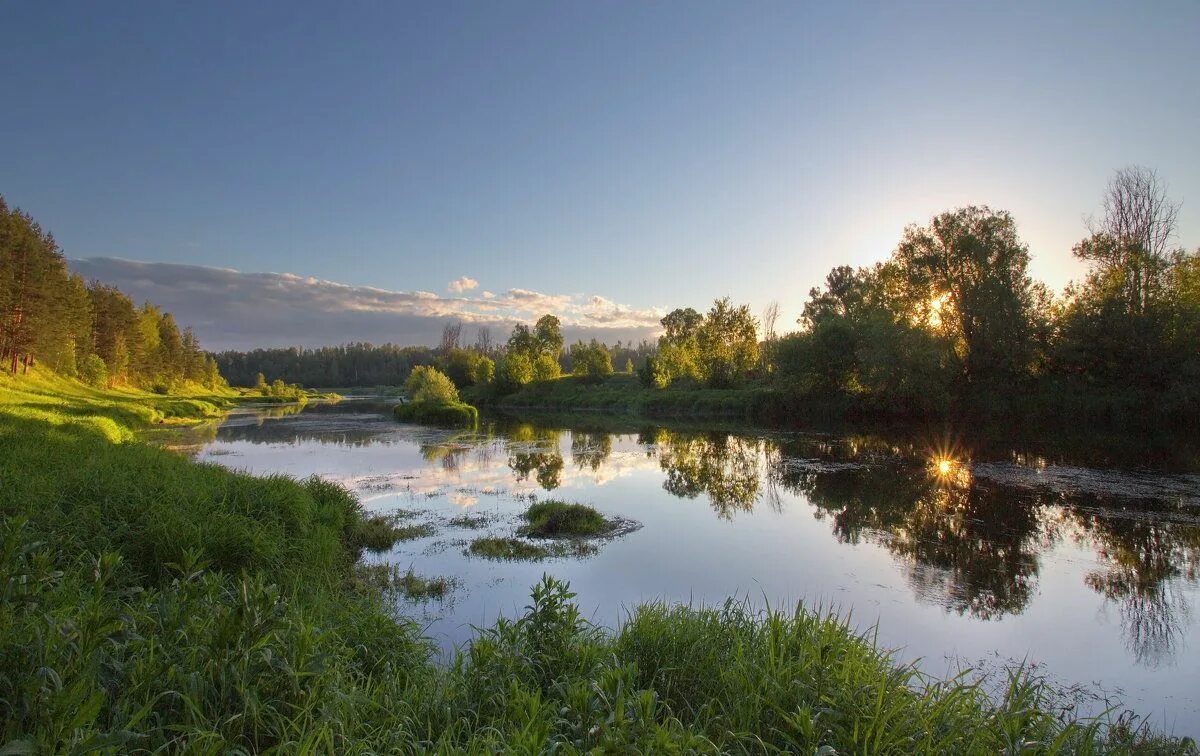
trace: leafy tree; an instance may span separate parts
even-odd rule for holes
[[[755,369],[759,358],[756,321],[746,304],[735,308],[727,297],[716,301],[705,318],[697,336],[702,362],[702,374],[709,385],[720,387],[732,386]]]
[[[534,328],[534,336],[537,341],[538,352],[548,355],[557,361],[563,349],[563,339],[560,320],[555,316],[547,314],[538,319]]]
[[[907,285],[916,316],[942,329],[957,341],[966,380],[972,381],[987,377],[1004,380],[1027,373],[1032,358],[1031,339],[1032,282],[1027,272],[1029,252],[1017,235],[1016,224],[1009,213],[993,211],[984,206],[972,206],[939,215],[926,227],[908,226],[893,258]]]
[[[533,379],[537,381],[544,381],[556,379],[562,375],[562,370],[557,358],[544,352],[539,354],[533,364]]]
[[[452,380],[458,388],[489,383],[493,378],[495,367],[494,363],[491,359],[476,351],[453,348],[442,354],[436,361],[436,366]]]
[[[413,369],[405,383],[405,390],[412,402],[425,402],[442,403],[455,402],[459,400],[458,392],[453,383],[447,376],[432,366],[419,366]]]
[[[534,365],[527,352],[510,350],[501,360],[497,370],[498,380],[507,390],[515,389],[534,380]]]
[[[589,343],[579,342],[571,346],[570,353],[572,364],[572,371],[574,375],[597,379],[612,376],[613,368],[609,351],[606,347],[594,338]]]

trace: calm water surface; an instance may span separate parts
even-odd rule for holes
[[[458,586],[446,600],[399,605],[446,649],[470,639],[473,627],[522,612],[531,585],[546,571],[570,582],[581,608],[598,624],[618,624],[628,606],[651,599],[720,603],[730,596],[779,607],[798,601],[836,607],[862,629],[878,623],[879,642],[936,674],[1025,662],[1064,686],[1082,685],[1080,706],[1095,711],[1106,692],[1176,734],[1200,735],[1200,631],[1195,616],[1200,595],[1200,478],[1193,461],[1154,454],[1046,453],[965,446],[942,439],[666,428],[635,420],[616,427],[600,418],[488,420],[478,432],[445,431],[395,423],[383,405],[350,400],[339,404],[240,413],[190,439],[200,459],[255,473],[317,474],[349,486],[372,512],[413,511],[413,522],[433,522],[437,533],[364,559],[412,567],[418,574],[454,577]],[[643,525],[634,532],[602,544],[595,557],[504,564],[463,556],[470,539],[486,534],[511,535],[531,497],[581,501]],[[465,511],[486,516],[484,528],[454,527],[449,521]]]

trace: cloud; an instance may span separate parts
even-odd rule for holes
[[[205,348],[216,350],[280,346],[315,346],[363,341],[375,343],[436,344],[446,321],[454,318],[474,327],[488,326],[503,333],[519,322],[530,323],[548,312],[561,319],[566,340],[597,338],[608,343],[655,337],[665,310],[633,308],[599,296],[552,294],[516,288],[504,292],[450,297],[426,291],[398,291],[346,284],[288,273],[247,273],[225,268],[104,258],[69,260],[70,268],[87,279],[115,285],[137,302],[150,301],[173,313],[179,322],[193,327]]]
[[[474,289],[478,287],[478,281],[469,277],[464,276],[450,282],[447,286],[448,291],[455,293],[461,293],[465,291]]]

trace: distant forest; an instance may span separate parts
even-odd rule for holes
[[[402,385],[413,367],[438,364],[464,352],[472,352],[494,360],[503,355],[507,347],[491,343],[491,330],[485,325],[479,331],[481,337],[468,345],[463,340],[464,325],[457,320],[445,325],[441,341],[437,347],[385,344],[356,343],[316,348],[278,348],[220,352],[213,355],[221,374],[234,386],[254,386],[258,374],[309,387],[335,388],[344,387],[354,388]],[[656,352],[656,344],[647,341],[637,345],[624,345],[620,342],[607,348],[614,362],[620,366],[631,365],[636,369],[645,363],[646,358]],[[564,351],[557,357],[562,369],[569,373],[572,368],[571,353]]]
[[[70,274],[63,255],[52,235],[41,228],[28,214],[8,206],[0,196],[0,366],[15,374],[41,362],[59,374],[81,379],[95,386],[129,385],[166,392],[186,381],[213,389],[225,385],[214,360],[203,351],[191,328],[181,329],[170,314],[147,302],[139,307],[117,289]]]

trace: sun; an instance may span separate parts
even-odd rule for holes
[[[948,301],[949,297],[949,293],[943,293],[930,299],[928,306],[928,314],[927,316],[929,324],[934,327],[939,327],[942,323],[942,312]]]

